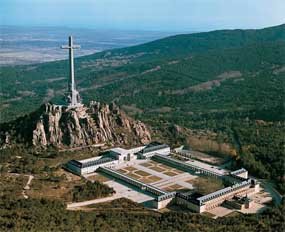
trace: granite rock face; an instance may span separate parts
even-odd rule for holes
[[[81,105],[75,108],[70,108],[63,106],[54,105],[49,103],[43,105],[40,109],[33,113],[18,119],[9,123],[2,124],[0,130],[0,143],[2,147],[14,143],[21,143],[38,147],[54,146],[55,147],[75,147],[86,146],[101,143],[123,145],[145,144],[151,141],[151,135],[149,130],[144,123],[135,120],[129,117],[114,104],[109,105],[96,102],[91,102],[88,106]]]

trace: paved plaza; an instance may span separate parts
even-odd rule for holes
[[[138,161],[131,166],[121,167],[117,170],[126,175],[133,178],[167,191],[176,191],[182,189],[193,189],[192,185],[189,181],[198,177],[169,166],[153,161],[146,161],[142,162]]]

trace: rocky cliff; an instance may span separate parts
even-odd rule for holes
[[[54,105],[49,103],[42,105],[39,110],[29,115],[20,118],[14,121],[0,125],[0,143],[2,147],[15,143],[21,143],[27,145],[31,145],[39,147],[53,146],[58,147],[73,147],[86,146],[101,143],[107,143],[124,145],[131,144],[143,144],[148,143],[151,139],[150,132],[146,125],[129,117],[114,104],[109,105],[96,102],[92,102],[87,106],[83,105],[75,108],[70,108],[63,106]]]

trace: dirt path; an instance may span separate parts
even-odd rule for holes
[[[67,209],[69,209],[81,207],[87,206],[93,204],[106,202],[114,200],[123,197],[119,195],[114,194],[116,195],[110,196],[112,197],[107,197],[98,199],[85,201],[81,202],[78,202],[67,204]]]
[[[34,177],[33,175],[24,175],[29,177],[27,182],[25,186],[23,191],[22,192],[23,197],[26,199],[28,199],[28,195],[26,194],[26,190],[29,190],[30,189],[30,185]]]

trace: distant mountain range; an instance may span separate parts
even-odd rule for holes
[[[63,59],[66,59],[66,51],[62,51],[59,47],[67,42],[67,37],[72,34],[75,38],[77,43],[81,44],[81,49],[76,51],[76,56],[86,55],[105,50],[130,46],[143,43],[164,37],[173,34],[169,32],[139,31],[100,30],[62,27],[28,27],[6,26],[0,26],[0,50],[1,54],[0,61],[0,66],[38,63]]]

